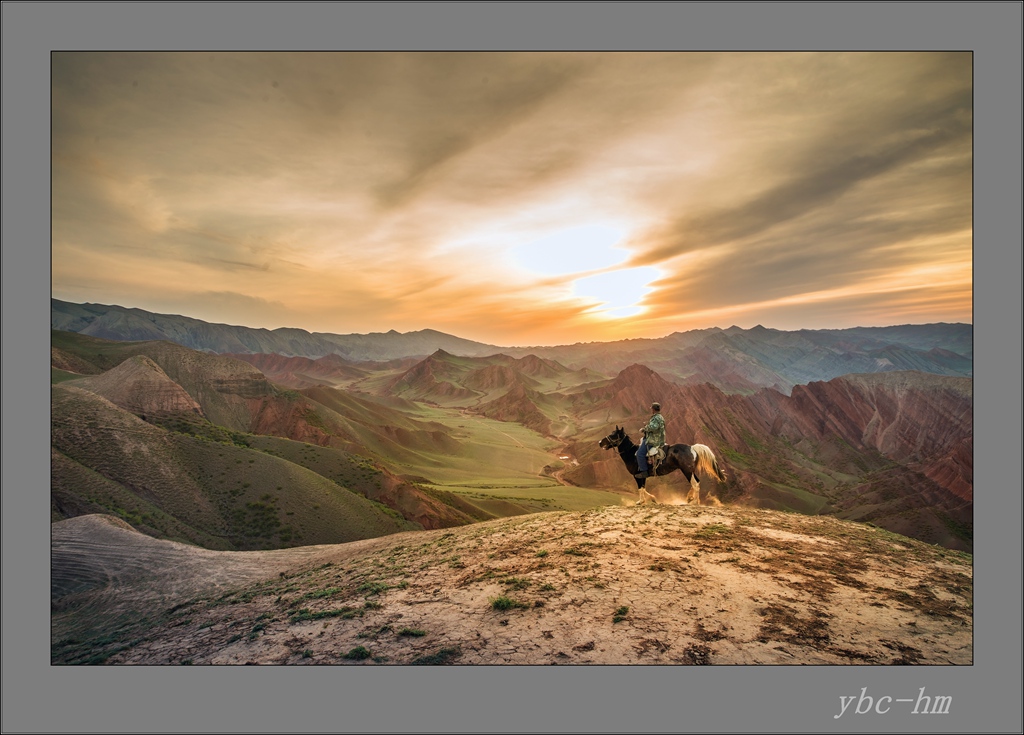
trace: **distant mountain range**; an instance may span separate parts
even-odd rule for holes
[[[196,350],[217,353],[263,353],[316,359],[330,355],[337,355],[351,361],[389,360],[411,356],[425,356],[441,348],[458,354],[481,355],[492,354],[497,348],[432,330],[404,333],[396,332],[340,335],[327,333],[313,333],[297,328],[262,329],[209,323],[184,316],[157,314],[138,309],[96,304],[77,304],[51,299],[51,328],[117,341],[167,340]]]
[[[262,329],[209,323],[183,316],[156,314],[139,309],[93,304],[75,304],[51,298],[51,328],[117,341],[167,340],[195,350],[237,356],[265,370],[283,384],[301,388],[323,382],[332,385],[357,379],[362,363],[426,357],[440,350],[452,355],[478,357],[497,355],[550,360],[569,370],[586,370],[609,377],[634,364],[644,364],[675,383],[696,385],[708,382],[726,392],[751,394],[766,386],[788,394],[794,386],[850,374],[912,370],[946,376],[973,376],[973,326],[968,324],[937,324],[821,330],[781,331],[762,327],[694,330],[659,338],[548,347],[503,347],[479,343],[432,330],[344,335],[308,332],[299,328]]]

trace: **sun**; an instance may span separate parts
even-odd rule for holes
[[[613,319],[624,319],[644,312],[643,300],[654,288],[650,285],[664,274],[656,267],[627,267],[630,252],[622,246],[629,229],[620,223],[593,223],[563,228],[548,232],[512,250],[513,261],[519,266],[541,277],[564,277],[569,296],[589,302],[587,313]]]
[[[546,233],[512,249],[512,259],[519,266],[541,276],[562,276],[595,272],[621,264],[630,256],[627,250],[618,247],[626,235],[625,229],[617,224],[595,223],[562,228]]]
[[[573,282],[573,292],[576,296],[598,302],[589,312],[616,319],[632,317],[644,312],[645,308],[642,303],[646,296],[655,289],[650,285],[662,276],[661,271],[654,267],[645,266],[612,270],[578,279]]]

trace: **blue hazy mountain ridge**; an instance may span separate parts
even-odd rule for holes
[[[635,363],[645,364],[674,381],[690,384],[709,382],[728,392],[749,393],[766,386],[788,393],[796,385],[828,380],[846,374],[913,370],[947,376],[973,377],[973,325],[944,323],[836,329],[785,331],[756,326],[747,330],[736,326],[677,332],[662,338],[588,343],[548,347],[505,347],[490,345],[431,330],[361,334],[312,333],[298,328],[263,329],[210,323],[185,316],[158,314],[135,308],[97,304],[78,304],[51,299],[51,328],[114,340],[166,340],[197,350],[216,353],[273,354],[317,359],[333,354],[355,362],[426,356],[440,350],[465,356],[485,356],[501,353],[514,357],[534,356],[556,361],[571,369],[589,368],[609,376]]]
[[[472,356],[492,354],[497,348],[432,330],[404,333],[397,332],[341,335],[326,333],[313,333],[297,328],[264,329],[211,323],[185,316],[152,313],[141,309],[97,304],[77,304],[51,299],[51,328],[121,341],[168,340],[196,350],[219,353],[263,353],[305,357],[316,359],[333,354],[355,361],[389,360],[402,357],[427,355],[439,348]]]

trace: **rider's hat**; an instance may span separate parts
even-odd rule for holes
[[[660,403],[658,402],[654,402],[651,404],[651,408],[656,411],[660,411],[661,407]]]

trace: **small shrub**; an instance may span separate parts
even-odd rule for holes
[[[613,618],[613,623],[618,623],[625,619],[629,612],[629,608],[626,606],[620,606],[615,612]]]
[[[399,636],[418,637],[422,637],[427,635],[426,631],[420,629],[408,628],[409,627],[401,629],[398,634]]]
[[[348,653],[342,655],[342,658],[353,660],[364,660],[371,657],[371,654],[369,650],[362,646],[357,646],[349,651]]]

